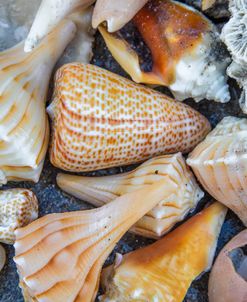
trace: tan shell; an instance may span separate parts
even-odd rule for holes
[[[37,220],[26,227],[16,231],[16,241],[15,245],[16,255],[15,259],[20,276],[20,282],[24,284],[26,294],[40,302],[54,302],[59,296],[59,302],[76,301],[90,302],[94,301],[98,288],[99,279],[102,266],[104,262],[124,233],[146,213],[158,203],[177,189],[177,184],[172,182],[168,177],[152,185],[134,192],[129,193],[117,198],[112,202],[98,209],[86,211],[56,214],[49,215]]]
[[[36,197],[32,191],[25,189],[12,189],[10,190],[6,190],[0,191],[0,242],[10,244],[14,244],[15,238],[14,231],[18,228],[22,227],[28,224],[34,220],[38,218],[38,201]]]
[[[198,145],[189,156],[187,163],[191,166],[199,181],[208,192],[216,199],[224,204],[236,213],[247,227],[247,158],[246,154],[247,142],[247,119],[232,117],[225,117],[206,138],[203,142]]]
[[[63,66],[56,74],[56,84],[52,103],[48,108],[48,112],[52,120],[53,127],[50,154],[50,159],[53,165],[68,171],[88,171],[141,162],[153,156],[166,153],[187,152],[200,142],[210,130],[210,125],[206,118],[188,106],[175,101],[160,93],[145,87],[136,84],[124,78],[95,66],[87,64],[74,63]]]
[[[68,43],[74,35],[75,31],[75,25],[69,21],[65,21],[58,26],[33,52],[28,54],[23,51],[23,43],[1,53],[0,58],[0,94],[1,100],[0,123],[0,185],[5,183],[9,180],[31,180],[37,182],[39,179],[48,145],[49,133],[49,128],[47,116],[45,110],[46,95],[49,83],[50,75],[54,65]]]
[[[190,219],[172,232],[153,244],[128,254],[122,258],[118,259],[115,265],[103,270],[102,279],[102,284],[106,291],[105,295],[102,298],[101,302],[119,302],[146,301],[165,302],[169,301],[176,302],[182,302],[193,280],[199,276],[205,271],[209,270],[212,264],[219,234],[226,215],[226,208],[219,203],[215,203],[209,207]]]
[[[247,230],[244,230],[230,241],[223,249],[219,255],[213,267],[212,271],[210,275],[209,284],[209,302],[247,302],[247,280],[244,280],[236,271],[232,261],[230,257],[230,253],[235,250],[242,247],[247,247]],[[247,258],[245,254],[245,264],[243,264],[242,268],[245,269],[245,276],[247,276]]]
[[[3,268],[5,264],[6,260],[6,254],[5,250],[1,244],[0,247],[0,273]]]
[[[181,153],[173,155],[166,155],[149,160],[131,172],[116,175],[101,177],[92,177],[74,176],[66,174],[59,174],[57,178],[58,186],[68,193],[80,199],[88,202],[98,207],[103,205],[122,195],[151,185],[167,176],[177,183],[178,189],[175,193],[169,196],[136,223],[131,229],[132,232],[148,237],[155,238],[159,238],[169,231],[176,223],[182,220],[191,209],[195,208],[199,201],[204,195],[197,184],[193,175],[186,165],[185,161]]]

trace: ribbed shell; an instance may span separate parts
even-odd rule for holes
[[[68,43],[72,38],[75,32],[75,25],[69,21],[65,21],[56,28],[33,52],[28,54],[23,51],[23,43],[1,53],[0,58],[0,160],[0,185],[5,183],[9,180],[29,180],[38,181],[42,168],[48,144],[49,132],[49,128],[47,116],[45,110],[45,104],[50,75],[54,65]]]
[[[18,228],[22,227],[30,223],[38,217],[38,201],[36,197],[32,191],[25,189],[13,189],[7,190],[0,191],[0,242],[8,244],[14,244],[15,238],[14,231]]]
[[[171,178],[177,184],[178,188],[176,192],[165,199],[134,225],[131,229],[131,231],[143,236],[157,238],[165,234],[178,222],[182,220],[189,211],[195,207],[204,194],[200,189],[196,182],[194,177],[186,165],[185,161],[181,153],[158,157],[150,160],[144,163],[136,169],[130,172],[116,175],[101,177],[92,177],[74,176],[66,174],[59,174],[57,178],[58,186],[70,194],[74,196],[90,203],[96,206],[101,206],[109,202],[122,195],[151,185],[167,176]]]
[[[233,117],[225,117],[206,138],[202,143],[197,146],[189,156],[187,162],[192,168],[198,179],[205,189],[215,198],[227,206],[236,213],[247,227],[247,142],[247,119],[241,119]]]
[[[219,234],[226,215],[226,208],[218,203],[215,203],[183,224],[174,231],[170,233],[160,240],[153,244],[128,254],[123,257],[122,261],[119,261],[113,266],[104,270],[102,276],[102,282],[106,292],[101,301],[104,302],[130,302],[134,301],[143,302],[150,301],[161,302],[182,302],[193,280],[205,271],[209,270],[212,264]]]
[[[96,66],[76,63],[63,66],[56,74],[54,95],[52,104],[48,108],[48,112],[52,120],[53,126],[50,155],[50,159],[53,165],[62,169],[70,171],[87,171],[136,163],[162,153],[187,152],[199,143],[210,130],[209,122],[200,114],[188,106],[177,102],[160,93],[134,83],[126,79]]]
[[[172,186],[171,180],[167,178],[149,187],[127,194],[116,199],[111,203],[100,208],[88,211],[54,214],[49,215],[37,220],[31,224],[24,228],[16,231],[16,241],[15,245],[16,255],[14,259],[17,265],[20,276],[21,284],[24,284],[26,298],[29,294],[33,301],[44,302],[52,302],[56,301],[63,302],[73,301],[78,302],[93,302],[97,293],[100,274],[104,262],[115,246],[117,242],[128,229],[147,212],[163,199],[177,189],[177,185]]]

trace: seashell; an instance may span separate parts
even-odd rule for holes
[[[98,288],[100,273],[104,262],[115,246],[118,241],[131,226],[158,203],[177,189],[177,184],[172,182],[170,178],[167,177],[162,180],[152,185],[119,197],[112,202],[98,209],[68,213],[52,214],[37,220],[26,227],[16,231],[16,241],[15,245],[16,255],[14,259],[17,265],[21,284],[24,284],[25,296],[28,294],[33,301],[38,301],[55,302],[59,296],[59,302],[78,301],[89,302],[95,299]]]
[[[107,302],[153,301],[160,302],[168,301],[177,302],[182,302],[193,280],[199,276],[204,272],[209,270],[212,264],[220,231],[226,215],[226,208],[219,203],[215,203],[209,207],[190,219],[172,232],[153,244],[135,251],[124,256],[114,265],[103,270],[102,277],[102,285],[106,292],[100,301]]]
[[[223,249],[220,253],[213,267],[212,271],[210,275],[209,284],[209,302],[230,302],[234,301],[241,302],[246,302],[247,296],[247,249],[246,251],[247,243],[247,230],[244,230],[231,240]]]
[[[3,268],[6,262],[6,254],[5,250],[1,244],[0,247],[0,273]]]
[[[94,11],[92,23],[94,28],[97,28],[102,22],[106,21],[108,30],[110,32],[116,31],[120,29],[133,18],[136,14],[149,0],[124,0],[126,1],[118,0],[113,1],[109,0],[97,0]]]
[[[242,119],[234,117],[225,117],[206,138],[203,142],[198,145],[189,156],[187,162],[192,168],[199,181],[203,186],[212,196],[235,212],[247,227],[247,167],[246,162],[247,134],[247,119]]]
[[[206,118],[188,106],[175,101],[160,93],[134,83],[128,80],[96,66],[76,63],[66,65],[59,70],[56,75],[53,101],[47,110],[52,120],[53,126],[50,154],[50,159],[53,165],[68,171],[88,171],[136,163],[163,153],[186,152],[190,150],[201,141],[210,130],[210,125]]]
[[[238,0],[230,0],[229,4],[229,8],[232,16],[227,24],[223,28],[221,36],[222,39],[226,45],[232,56],[233,60],[232,64],[228,67],[227,72],[229,76],[235,79],[243,90],[242,94],[240,98],[240,106],[244,113],[247,113],[247,97],[246,99],[247,91],[247,82],[246,78],[247,60],[247,3],[246,1]]]
[[[61,21],[67,16],[72,13],[79,8],[86,8],[96,1],[94,0],[71,0],[67,1],[55,0],[42,0],[42,1],[33,23],[31,29],[25,42],[24,51],[29,52],[38,45],[38,43],[58,25],[60,21]]]
[[[230,62],[230,60],[218,33],[217,29],[211,21],[193,8],[175,1],[166,0],[168,1],[151,0],[136,15],[132,21],[140,33],[142,38],[150,50],[152,58],[152,67],[151,71],[142,71],[140,64],[140,57],[127,41],[123,39],[120,32],[113,34],[108,33],[104,27],[100,26],[100,31],[107,45],[113,56],[122,67],[132,78],[135,82],[151,84],[162,85],[169,87],[176,99],[181,101],[192,96],[197,102],[205,98],[219,102],[228,102],[230,98],[226,74],[226,69]]]
[[[1,53],[0,62],[0,95],[1,99],[0,126],[0,184],[4,184],[9,180],[31,180],[37,182],[39,179],[48,145],[49,133],[48,119],[45,110],[45,104],[50,75],[53,67],[66,46],[73,36],[75,32],[75,27],[73,23],[69,21],[65,21],[58,26],[35,50],[33,53],[28,54],[23,51],[23,43]]]
[[[34,220],[38,218],[38,201],[36,197],[32,191],[25,189],[12,189],[10,190],[6,190],[0,191],[0,242],[8,244],[14,244],[15,238],[14,231],[18,228],[22,227],[28,224]]]
[[[131,229],[132,232],[144,236],[154,238],[159,238],[169,231],[176,223],[184,219],[188,212],[195,208],[197,204],[204,194],[197,184],[193,175],[186,165],[185,161],[181,153],[171,155],[166,155],[149,160],[131,172],[116,175],[100,177],[92,177],[74,176],[66,174],[59,174],[57,177],[58,186],[66,192],[80,199],[90,203],[98,207],[107,203],[122,195],[151,185],[167,176],[177,183],[178,187],[177,191],[162,201],[146,215],[137,222]]]

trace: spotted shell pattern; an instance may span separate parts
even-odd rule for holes
[[[210,130],[210,125],[206,118],[188,106],[175,101],[160,93],[134,83],[124,78],[95,66],[87,64],[74,63],[66,65],[59,70],[56,75],[53,101],[48,108],[48,112],[52,120],[53,124],[50,159],[55,166],[68,171],[87,171],[136,163],[163,153],[188,152],[201,141]]]

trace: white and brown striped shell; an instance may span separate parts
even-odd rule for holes
[[[165,177],[170,177],[178,186],[178,190],[163,200],[154,208],[134,225],[131,229],[132,232],[144,236],[154,238],[159,238],[169,231],[175,224],[183,219],[189,211],[195,208],[197,204],[204,194],[198,186],[181,153],[173,155],[165,155],[151,159],[141,165],[133,171],[117,175],[98,177],[91,177],[75,176],[67,174],[59,174],[57,178],[58,186],[66,192],[80,199],[88,202],[98,207],[110,202],[119,196],[151,185]]]
[[[236,213],[247,227],[247,119],[232,117],[225,117],[206,138],[203,142],[198,145],[189,156],[187,162],[192,168],[199,181],[203,186],[213,197],[227,206]]]
[[[74,35],[75,31],[75,25],[70,21],[64,21],[31,53],[25,53],[23,49],[24,44],[21,43],[14,47],[1,53],[0,58],[0,100],[1,104],[0,117],[0,185],[5,183],[9,180],[27,180],[38,181],[42,168],[48,144],[49,134],[49,130],[48,119],[45,110],[46,95],[48,88],[50,76],[54,65],[68,43]]]
[[[12,189],[8,190],[4,190],[0,191],[0,242],[10,244],[14,244],[15,238],[14,231],[18,228],[23,227],[30,223],[38,217],[38,201],[35,195],[32,191],[25,189]]]
[[[177,102],[170,98],[158,92],[132,82],[124,78],[95,66],[87,64],[74,63],[63,66],[56,74],[54,95],[52,103],[48,108],[48,112],[52,120],[53,127],[50,154],[50,159],[53,165],[68,171],[88,171],[140,162],[154,156],[166,153],[188,152],[201,141],[210,130],[210,125],[206,118],[185,104]]]

